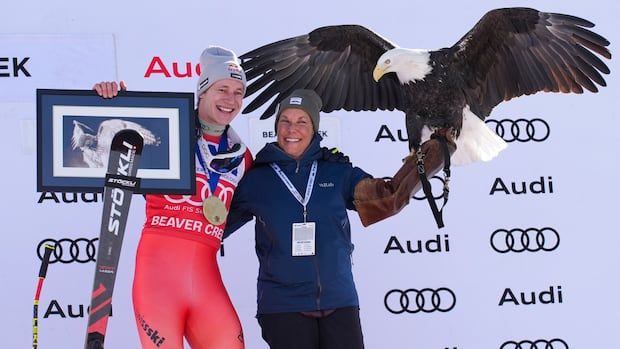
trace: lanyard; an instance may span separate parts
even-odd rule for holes
[[[213,153],[209,148],[214,148],[216,147],[209,146],[203,138],[202,135],[197,141],[196,153],[199,161],[208,178],[208,181],[211,195],[215,195],[215,191],[217,188],[217,184],[220,178],[220,174],[216,172],[210,171],[206,165],[202,152],[204,151],[213,154]],[[228,148],[227,133],[226,129],[221,136],[217,151],[220,152]]]
[[[316,159],[312,165],[309,176],[305,194],[303,198],[285,174],[278,165],[274,163],[270,163],[270,165],[282,181],[287,187],[292,194],[303,207],[304,223],[306,222],[307,214],[307,205],[310,199],[316,176],[317,170],[318,165]]]

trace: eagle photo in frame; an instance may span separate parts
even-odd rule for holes
[[[117,97],[105,100],[91,90],[67,90],[37,89],[37,191],[72,192],[102,192],[112,137],[119,131],[125,129],[135,129],[144,139],[144,148],[137,175],[141,180],[141,186],[137,193],[190,194],[195,193],[195,173],[194,150],[195,144],[194,93],[134,92],[121,91]]]

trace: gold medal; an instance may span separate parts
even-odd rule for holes
[[[224,203],[216,196],[212,195],[207,197],[203,203],[203,213],[208,222],[215,225],[220,225],[224,223],[228,214],[227,209]]]

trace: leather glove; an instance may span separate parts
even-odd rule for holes
[[[344,163],[350,163],[350,161],[349,157],[345,155],[336,148],[333,148],[329,149],[326,147],[322,147],[321,149],[322,155],[322,159],[329,162]]]
[[[417,158],[415,154],[411,154],[404,159],[403,164],[391,180],[365,178],[356,185],[354,195],[354,203],[363,225],[367,226],[389,217],[401,211],[404,206],[408,204],[411,197],[422,187],[417,169]],[[444,160],[443,147],[437,139],[431,139],[421,145],[422,151],[425,155],[424,166],[427,177],[431,177],[443,168]],[[451,155],[456,150],[456,146],[451,137],[448,137],[448,148]]]

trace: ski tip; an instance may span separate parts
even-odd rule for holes
[[[140,154],[142,150],[144,143],[144,139],[138,131],[131,129],[124,129],[117,132],[112,140],[112,144],[111,148],[114,150],[122,150],[128,147],[128,144],[134,149],[136,150],[136,153]]]

